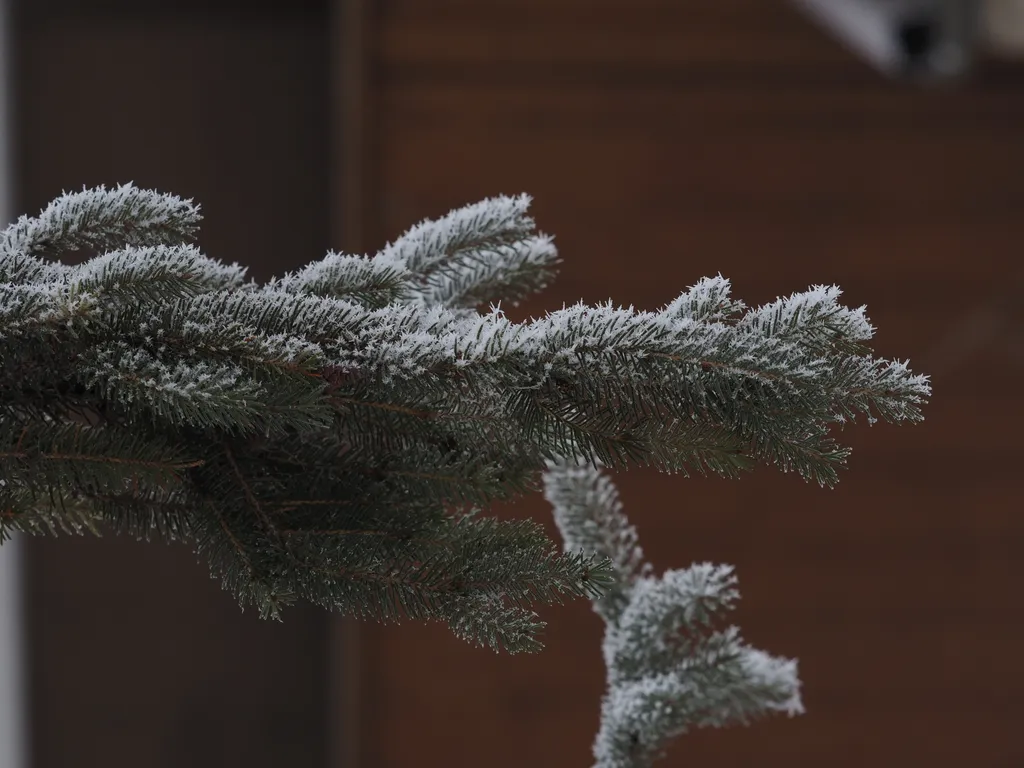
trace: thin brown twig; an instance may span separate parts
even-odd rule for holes
[[[263,509],[258,499],[243,475],[234,457],[228,442],[225,440],[221,443],[228,461],[231,466],[236,478],[241,486],[248,502],[253,508],[264,525],[268,534],[281,541],[279,532]]]
[[[248,556],[248,553],[230,529],[222,514],[218,510],[216,505],[211,505],[211,508],[221,527],[227,535],[230,540],[244,562],[246,567],[251,574],[255,574],[255,570]]]
[[[151,468],[166,468],[172,471],[197,467],[204,465],[206,460],[201,459],[176,462],[148,461],[119,457],[97,456],[83,454],[52,452],[41,452],[34,454],[24,451],[0,451],[0,458],[28,458],[32,457],[56,460],[88,461],[113,464],[123,464]]]
[[[280,529],[281,535],[375,535],[385,537],[401,538],[394,533],[395,532],[375,530],[345,529]]]

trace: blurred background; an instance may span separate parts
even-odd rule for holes
[[[705,560],[736,564],[743,598],[735,619],[754,646],[799,659],[807,715],[688,735],[675,742],[663,766],[1004,767],[1024,766],[1024,628],[1017,602],[1024,575],[1020,479],[1024,334],[1020,250],[1024,224],[1024,9],[1020,0],[710,0],[250,0],[5,0],[2,213],[34,213],[62,191],[126,181],[196,199],[206,215],[199,243],[210,256],[243,263],[261,280],[320,258],[328,248],[370,253],[421,219],[497,193],[531,192],[539,228],[555,235],[565,263],[554,286],[508,315],[521,320],[581,299],[657,309],[704,275],[725,274],[739,297],[754,305],[817,283],[839,283],[851,305],[866,304],[878,331],[876,350],[933,375],[935,395],[921,427],[857,426],[844,436],[856,449],[839,488],[829,492],[765,468],[737,482],[632,469],[615,478],[648,555],[659,570]],[[584,600],[545,610],[547,649],[538,655],[511,657],[471,648],[441,626],[356,624],[305,606],[290,610],[281,625],[243,614],[188,548],[113,538],[20,539],[0,550],[0,768],[245,767],[403,768],[424,765],[555,768],[588,766],[604,683],[600,621]],[[495,515],[541,519],[557,535],[542,497],[496,508]]]

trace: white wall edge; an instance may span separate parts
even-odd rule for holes
[[[27,690],[26,686],[22,592],[23,556],[22,543],[17,536],[0,546],[0,768],[28,768]],[[11,112],[11,0],[0,0],[0,220],[3,227],[12,219]]]

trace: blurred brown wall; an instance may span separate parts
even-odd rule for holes
[[[1019,478],[1022,374],[1018,252],[1024,225],[1024,70],[985,69],[960,88],[921,89],[882,80],[778,0],[718,0],[706,3],[634,0],[391,0],[368,3],[367,248],[377,248],[419,219],[495,193],[531,192],[539,226],[555,235],[565,262],[555,287],[511,315],[522,318],[583,298],[656,309],[703,275],[726,274],[739,297],[756,304],[815,283],[839,283],[851,305],[866,304],[879,330],[876,350],[934,374],[935,396],[920,427],[858,426],[844,436],[857,448],[839,488],[828,492],[767,468],[737,482],[632,470],[616,479],[648,553],[659,569],[705,560],[736,563],[743,597],[737,620],[755,646],[800,659],[807,716],[688,735],[676,743],[665,766],[1024,766],[1024,664],[1017,653],[1024,636],[1016,605],[1023,575]],[[430,765],[553,768],[588,765],[603,684],[599,620],[583,601],[545,611],[547,649],[538,655],[512,658],[465,646],[440,626],[361,627],[360,768]],[[543,499],[530,498],[501,514],[542,518],[555,531]]]
[[[249,264],[261,279],[316,258],[329,246],[373,250],[418,220],[494,193],[531,192],[540,228],[555,234],[565,262],[556,286],[510,315],[521,319],[581,299],[657,308],[702,276],[722,272],[752,304],[817,283],[839,283],[851,304],[866,303],[879,330],[877,349],[934,374],[936,394],[924,426],[850,430],[857,451],[838,489],[826,492],[766,468],[738,482],[633,470],[616,478],[647,552],[659,569],[705,560],[736,563],[744,596],[736,619],[754,645],[800,659],[808,715],[737,729],[694,733],[678,741],[664,765],[1009,766],[1024,765],[1024,745],[1017,727],[1024,701],[1024,665],[1014,653],[1024,637],[1015,602],[1021,575],[1018,473],[1022,370],[1017,245],[1024,151],[1024,71],[987,67],[967,86],[925,90],[883,81],[777,0],[724,0],[695,4],[654,0],[336,0],[336,17],[365,15],[365,31],[329,26],[314,3],[252,3],[249,17],[228,2],[93,0],[93,13],[70,0],[30,0],[36,16],[20,37],[20,211],[33,212],[64,188],[128,180],[197,198],[207,215],[200,244],[210,255]],[[328,730],[339,753],[355,744],[362,768],[444,765],[587,766],[603,684],[599,620],[582,601],[545,611],[547,650],[530,657],[497,656],[456,641],[443,626],[358,624],[356,645],[326,645],[326,617],[315,608],[294,608],[281,626],[243,615],[184,547],[67,537],[29,542],[34,766],[324,765]],[[347,131],[328,136],[328,35],[335,35],[334,96]],[[353,719],[328,711],[327,675],[339,692],[358,674]],[[496,512],[542,519],[556,536],[544,501],[535,497]],[[339,231],[337,218],[360,216]]]

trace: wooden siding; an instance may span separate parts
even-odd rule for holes
[[[394,0],[369,3],[366,248],[378,247],[420,219],[495,193],[531,192],[539,227],[554,234],[565,262],[556,285],[510,315],[521,319],[581,298],[656,309],[705,274],[730,276],[737,295],[754,304],[814,283],[839,283],[851,304],[866,304],[879,330],[876,349],[934,375],[935,399],[917,428],[860,425],[846,436],[857,449],[838,489],[827,492],[766,468],[738,482],[633,470],[616,478],[646,550],[659,569],[705,560],[736,563],[743,597],[737,618],[749,640],[768,651],[800,658],[807,716],[692,734],[676,742],[664,766],[1010,766],[1024,764],[1024,663],[1016,652],[1024,638],[1016,607],[1024,539],[1019,470],[1024,416],[1018,266],[1024,196],[1024,73],[986,69],[968,86],[924,90],[884,81],[778,0],[718,0],[710,4],[671,0]],[[545,611],[547,649],[537,656],[499,656],[464,645],[439,626],[361,627],[360,768],[403,768],[421,764],[549,767],[588,766],[603,684],[599,621],[583,601]],[[511,516],[551,518],[542,499],[531,498],[496,511]]]

